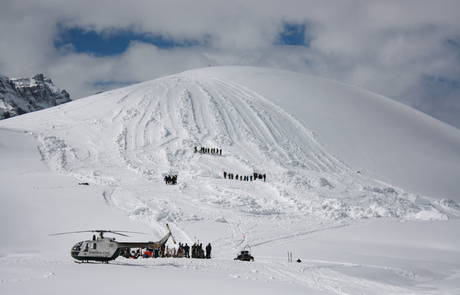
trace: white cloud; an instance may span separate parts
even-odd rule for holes
[[[273,0],[259,1],[238,0],[232,1],[196,1],[182,0],[160,1],[115,1],[7,0],[2,2],[0,18],[0,73],[8,75],[30,75],[40,71],[49,74],[59,86],[69,89],[75,97],[92,93],[100,89],[93,81],[141,81],[192,68],[216,64],[242,64],[275,67],[316,74],[361,86],[415,106],[460,127],[460,91],[433,83],[430,87],[440,87],[443,91],[428,91],[423,77],[428,75],[456,80],[460,79],[460,48],[446,45],[447,38],[459,39],[460,25],[460,1],[375,1],[353,0],[319,1],[277,1]],[[209,48],[194,47],[163,50],[149,44],[133,42],[124,54],[108,57],[97,57],[68,50],[54,48],[53,41],[56,37],[58,23],[70,26],[77,26],[105,32],[120,28],[160,34],[177,39],[199,39],[210,35]],[[273,45],[283,22],[306,23],[308,36],[312,38],[309,49]],[[437,95],[445,95],[441,101]]]

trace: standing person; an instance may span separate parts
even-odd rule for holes
[[[197,258],[202,258],[206,257],[204,255],[204,251],[201,243],[200,243],[198,248],[199,250],[199,257]]]
[[[227,177],[227,172],[224,171],[223,174],[225,180]]]
[[[265,183],[266,180],[266,174],[263,174],[263,179]]]
[[[222,149],[220,149],[219,152],[220,155],[222,155]]]
[[[197,148],[198,147],[194,146],[194,152],[197,153]]]
[[[239,180],[238,173],[236,176],[236,180]]]
[[[211,252],[212,248],[210,243],[208,243],[208,244],[205,249],[206,249],[206,259],[210,259],[211,257]]]
[[[191,254],[191,258],[196,258],[196,243],[194,243],[191,247],[192,252]]]
[[[190,258],[189,252],[190,248],[187,243],[186,243],[184,247],[184,255],[186,258]]]
[[[250,179],[250,181],[253,181],[253,176],[251,174]]]

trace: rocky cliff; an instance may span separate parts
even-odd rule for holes
[[[65,90],[58,89],[53,83],[51,79],[42,74],[38,74],[31,78],[10,78],[0,75],[0,119],[4,119],[22,114],[47,108],[71,101],[69,93]]]

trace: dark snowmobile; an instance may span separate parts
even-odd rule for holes
[[[242,250],[237,256],[234,260],[247,261],[254,261],[254,257],[250,254],[250,251],[246,250]]]

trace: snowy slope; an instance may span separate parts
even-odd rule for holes
[[[439,198],[443,197],[460,200],[460,187],[456,184],[460,176],[460,134],[459,130],[400,103],[362,89],[328,80],[296,73],[255,68],[232,67],[223,71],[218,68],[210,68],[188,72],[195,77],[211,77],[232,82],[250,89],[277,104],[319,136],[320,141],[328,150],[352,167],[395,185],[400,186],[411,191]]]
[[[0,243],[0,249],[5,258],[0,264],[6,276],[12,276],[7,267],[24,263],[26,269],[36,262],[8,255],[16,249],[23,253],[59,253],[57,272],[74,271],[63,248],[72,238],[52,242],[44,237],[46,233],[93,227],[117,227],[131,219],[128,229],[145,226],[158,238],[164,231],[164,222],[171,223],[177,239],[183,242],[212,241],[217,259],[209,262],[173,260],[170,266],[179,268],[191,282],[195,275],[185,270],[196,269],[218,276],[215,281],[230,286],[234,283],[228,277],[241,281],[237,288],[262,290],[260,283],[274,284],[271,292],[281,289],[296,293],[309,292],[330,293],[402,293],[458,290],[460,274],[458,223],[460,189],[455,186],[460,174],[460,132],[416,111],[366,91],[330,81],[289,72],[245,67],[220,67],[194,70],[103,93],[49,109],[1,121],[0,158],[6,164],[1,185],[6,188],[2,200],[2,223],[12,223],[12,228],[2,227],[2,235],[13,237]],[[251,246],[261,259],[250,269],[230,261],[236,251],[247,245]],[[240,181],[223,179],[223,171],[248,176],[254,172],[267,173],[267,181]],[[37,244],[22,250],[24,235],[21,230],[25,221],[34,225]],[[284,262],[286,248],[294,251],[309,264],[289,265]],[[194,153],[195,147],[223,148],[222,156]],[[166,186],[162,179],[165,174],[179,174],[178,186]],[[157,269],[159,262],[135,262],[146,268]],[[92,183],[87,190],[74,184],[80,180]],[[377,222],[363,222],[361,218],[386,217]],[[27,150],[25,159],[17,166],[16,159],[23,159],[20,146]],[[8,282],[4,289],[16,292],[25,286],[15,289]],[[409,243],[405,239],[410,233],[417,243]],[[28,212],[21,218],[10,212]],[[85,268],[97,277],[100,272]],[[49,261],[35,263],[41,267]]]

